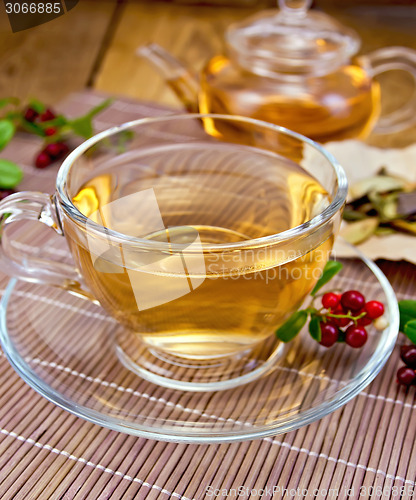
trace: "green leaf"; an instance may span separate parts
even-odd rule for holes
[[[401,300],[398,302],[400,314],[405,314],[411,316],[416,319],[416,300]]]
[[[120,154],[126,151],[127,149],[127,145],[134,137],[134,132],[130,130],[125,130],[120,132],[117,136],[117,152]]]
[[[342,329],[338,329],[338,337],[337,342],[340,343],[345,343],[346,333]]]
[[[28,104],[29,108],[30,107],[38,113],[40,114],[44,112],[46,109],[46,108],[45,104],[40,101],[36,99],[31,99]]]
[[[416,319],[412,319],[405,324],[403,333],[406,335],[413,344],[416,344]]]
[[[59,115],[55,118],[46,122],[42,122],[44,126],[50,127],[51,126],[61,127],[67,124],[69,122],[68,121],[63,115]]]
[[[318,316],[313,316],[309,324],[309,332],[312,338],[318,342],[322,341],[321,340],[321,328],[320,324],[321,318]]]
[[[86,115],[86,116],[73,120],[69,123],[74,133],[86,139],[90,138],[93,134],[93,130],[92,119],[90,116]]]
[[[2,108],[8,105],[9,104],[17,105],[21,102],[20,101],[18,98],[14,97],[7,97],[9,98],[4,98],[0,99],[0,108]]]
[[[10,141],[14,135],[15,131],[15,127],[13,123],[9,120],[5,119],[1,120],[0,121],[0,150],[4,149],[4,148]]]
[[[416,318],[416,300],[402,300],[398,302],[400,315],[400,328],[399,326],[400,331],[404,332],[405,326],[408,322]]]
[[[105,100],[93,108],[84,115],[73,120],[68,122],[68,124],[71,128],[74,133],[86,139],[90,138],[93,134],[93,129],[92,120],[95,116],[106,108],[114,101],[110,98]]]
[[[317,292],[337,274],[341,270],[343,266],[340,262],[332,261],[328,261],[325,266],[322,274],[311,293],[312,296],[315,296]]]
[[[17,119],[19,119],[20,120],[22,116],[20,111],[17,111],[13,110],[15,111],[10,111],[5,114],[4,118],[13,121]]]
[[[23,173],[19,166],[13,162],[9,160],[4,159],[0,159],[0,188],[5,189],[10,189],[15,187],[21,181],[23,177]]]
[[[402,314],[400,314],[400,320],[399,331],[400,331],[404,333],[405,325],[409,322],[415,319],[414,317]]]
[[[24,130],[25,129],[28,132],[32,133],[39,136],[44,137],[45,135],[44,131],[41,125],[38,124],[34,122],[29,122],[25,120],[21,115],[19,119],[20,120],[20,124]]]
[[[113,98],[110,98],[106,99],[101,103],[91,109],[87,114],[88,116],[93,117],[102,111],[109,106],[110,106],[113,101]]]
[[[300,331],[306,323],[308,317],[308,313],[304,310],[300,310],[292,314],[292,316],[276,330],[275,334],[280,340],[284,342],[288,342],[292,340]]]

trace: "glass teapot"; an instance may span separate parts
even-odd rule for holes
[[[352,59],[361,46],[358,35],[324,13],[309,11],[311,0],[279,0],[280,10],[264,11],[242,22],[230,26],[226,32],[227,55],[217,55],[207,63],[199,78],[158,45],[152,44],[139,48],[138,53],[148,59],[158,68],[189,111],[211,113],[243,115],[281,125],[321,142],[355,137],[364,138],[372,131],[379,133],[397,132],[416,122],[416,91],[404,107],[380,118],[380,85],[373,77],[389,70],[407,70],[416,82],[416,51],[403,47],[382,48],[370,54]]]

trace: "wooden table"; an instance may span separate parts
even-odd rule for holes
[[[184,500],[208,498],[205,494],[207,485],[226,488],[242,485],[261,488],[276,484],[288,487],[354,485],[357,496],[360,486],[416,486],[416,448],[413,438],[416,430],[414,389],[404,392],[394,386],[393,379],[398,363],[398,346],[382,373],[363,393],[343,408],[322,420],[300,430],[272,439],[214,446],[176,445],[136,438],[98,427],[67,413],[41,398],[16,376],[0,352],[0,498],[30,500],[45,499],[158,499],[174,498]],[[0,11],[0,97],[15,95],[24,99],[33,96],[53,104],[62,101],[69,93],[89,87],[99,91],[180,107],[180,103],[151,66],[134,55],[138,46],[151,41],[159,43],[187,63],[198,69],[211,56],[223,49],[222,34],[229,22],[244,18],[256,9],[200,7],[154,2],[82,1],[63,17],[28,31],[12,34],[1,3]],[[402,45],[416,49],[416,6],[320,1],[314,2],[358,31],[363,40],[363,52],[390,45]],[[379,262],[401,298],[415,296],[416,268],[410,264]],[[406,93],[411,91],[411,83],[398,74],[390,80],[384,103],[387,108],[397,105]],[[400,147],[416,141],[416,126],[405,132],[387,137],[370,137],[369,142],[375,145]],[[45,189],[45,178],[53,186],[54,168],[41,173],[29,166],[22,188]],[[118,113],[143,114],[144,108],[128,102],[118,106]],[[82,95],[72,97],[71,106],[91,105],[93,101]],[[59,437],[47,422],[64,423],[69,430]],[[392,448],[384,443],[390,433],[396,434],[399,445]],[[33,156],[36,145],[22,143],[21,156],[27,151]],[[116,113],[108,110],[108,122],[117,120]],[[8,278],[1,276],[3,289]],[[222,469],[222,458],[229,465]]]

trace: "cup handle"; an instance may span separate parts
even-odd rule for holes
[[[414,83],[414,90],[410,99],[402,106],[398,109],[384,116],[380,117],[373,129],[374,133],[385,134],[397,132],[406,128],[416,123],[416,51],[405,47],[390,47],[379,49],[367,55],[361,57],[365,66],[372,77],[391,70],[402,70],[407,72],[413,77]]]
[[[68,264],[52,261],[48,259],[35,257],[23,252],[18,253],[24,257],[19,259],[17,253],[13,251],[13,239],[5,237],[5,227],[18,221],[27,220],[39,221],[55,230],[58,234],[63,236],[62,226],[58,215],[54,198],[47,194],[35,192],[18,192],[7,197],[0,204],[0,270],[9,275],[31,282],[51,285],[62,288],[74,294],[98,303],[91,293],[82,286],[82,278],[75,268]]]

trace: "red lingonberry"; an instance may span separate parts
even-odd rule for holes
[[[58,143],[60,148],[60,152],[58,157],[61,158],[62,158],[66,155],[67,155],[69,151],[69,148],[66,143],[60,142]]]
[[[351,347],[355,348],[359,348],[363,346],[366,342],[368,337],[367,332],[364,327],[351,325],[347,328],[346,333],[345,342]]]
[[[384,306],[381,302],[372,300],[372,301],[367,302],[365,305],[365,311],[366,309],[368,315],[371,319],[375,319],[381,317],[384,313]]]
[[[61,147],[59,143],[51,143],[47,145],[44,150],[50,157],[54,159],[59,157],[61,151]]]
[[[0,201],[4,199],[10,195],[15,193],[16,191],[12,189],[1,189],[0,192]]]
[[[367,313],[367,312],[364,307],[363,309],[357,312],[356,315],[358,316],[362,314],[363,313],[365,313],[365,316],[362,317],[357,320],[357,325],[360,326],[367,326],[371,324],[372,322],[372,320]]]
[[[322,301],[322,305],[327,309],[333,308],[337,307],[340,302],[340,297],[339,295],[332,292],[329,292],[324,294],[321,301]]]
[[[335,344],[338,338],[338,328],[334,325],[330,323],[326,323],[322,322],[320,323],[321,333],[321,339],[320,344],[326,347],[330,347],[334,344]]]
[[[414,370],[406,366],[402,366],[397,372],[397,382],[402,385],[409,386],[413,384],[415,382],[416,378],[416,374]]]
[[[65,143],[59,142],[55,143],[51,143],[46,146],[44,150],[52,159],[57,159],[61,158],[67,154],[69,150],[68,146]]]
[[[402,345],[400,352],[400,356],[403,361],[409,368],[416,369],[416,346],[414,345],[404,345],[403,347]]]
[[[52,161],[50,156],[44,151],[41,151],[37,156],[35,160],[35,164],[36,168],[42,169],[50,165]]]
[[[46,136],[51,136],[56,134],[57,132],[57,128],[55,127],[49,127],[44,130]]]
[[[359,291],[353,290],[349,290],[351,291],[344,292],[341,297],[341,303],[345,309],[353,311],[357,311],[363,308],[365,304],[365,298]]]
[[[34,122],[35,120],[39,115],[39,114],[37,111],[30,107],[27,107],[24,113],[24,119],[29,122]]]
[[[52,120],[56,118],[56,116],[54,112],[50,109],[49,108],[40,114],[39,119],[42,122],[44,122]]]

